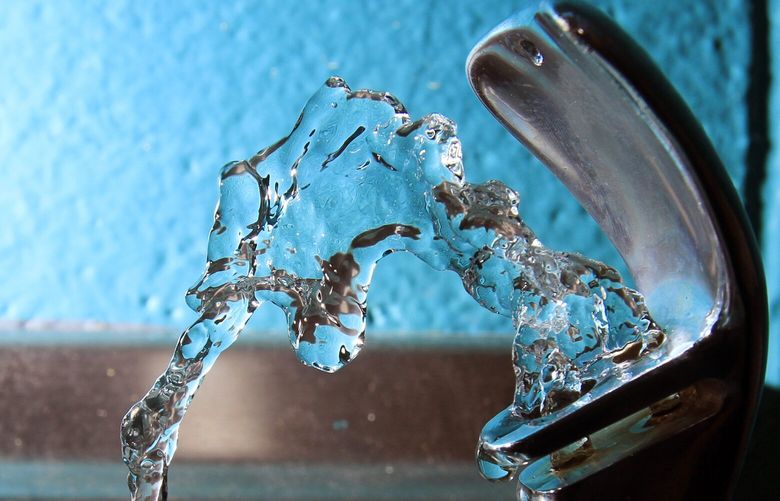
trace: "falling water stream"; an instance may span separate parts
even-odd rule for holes
[[[623,284],[615,269],[580,255],[546,249],[519,217],[519,194],[500,182],[467,183],[455,123],[437,113],[412,121],[402,104],[388,93],[353,91],[340,78],[331,78],[310,100],[288,136],[245,161],[229,163],[221,170],[219,202],[208,244],[207,268],[200,281],[187,292],[187,304],[201,314],[198,320],[182,334],[169,365],[142,400],[133,405],[121,423],[122,455],[130,471],[128,480],[133,500],[165,500],[167,470],[175,452],[179,425],[202,380],[224,350],[236,340],[254,311],[268,301],[285,311],[291,345],[302,364],[333,373],[354,359],[363,347],[369,286],[378,260],[394,252],[409,251],[435,269],[457,272],[466,290],[483,308],[512,318],[517,333],[512,350],[517,384],[511,411],[522,420],[548,415],[579,399],[608,374],[613,374],[662,345],[665,336],[650,316],[641,295]]]

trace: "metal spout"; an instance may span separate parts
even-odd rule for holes
[[[519,471],[519,499],[579,499],[608,492],[616,499],[729,499],[742,464],[762,384],[766,357],[767,303],[763,272],[754,237],[736,192],[700,125],[648,56],[612,21],[592,8],[570,2],[542,2],[506,20],[474,48],[466,65],[473,91],[500,122],[554,172],[594,218],[621,253],[656,319],[665,327],[669,338],[663,355],[634,367],[619,379],[604,382],[582,400],[542,418],[527,421],[507,410],[484,428],[479,448],[509,476]]]

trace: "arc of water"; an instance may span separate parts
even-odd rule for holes
[[[546,249],[519,217],[519,195],[497,180],[478,185],[466,182],[455,124],[439,114],[412,121],[399,101],[387,93],[353,91],[340,79],[332,77],[308,103],[290,135],[247,160],[226,165],[220,176],[220,198],[208,244],[208,270],[188,293],[187,302],[201,317],[182,334],[167,369],[122,421],[123,458],[130,471],[129,484],[134,500],[164,499],[166,471],[175,452],[179,426],[201,382],[220,354],[234,343],[254,311],[266,300],[284,309],[288,319],[291,344],[302,363],[332,373],[352,361],[363,348],[368,290],[376,263],[391,252],[409,251],[436,269],[458,272],[466,289],[484,308],[513,318],[516,328],[514,356],[517,387],[510,411],[519,423],[563,411],[606,378],[615,377],[627,366],[658,351],[665,336],[650,316],[640,294],[626,287],[614,269],[585,257]],[[511,458],[484,456],[483,471],[487,476],[504,476],[512,467]]]

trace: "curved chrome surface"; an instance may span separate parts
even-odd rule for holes
[[[689,474],[683,485],[663,478],[624,486],[638,499],[667,493],[673,500],[703,490],[728,498],[741,464],[763,378],[766,344],[766,301],[764,279],[754,240],[736,194],[707,138],[680,98],[646,56],[616,25],[591,8],[570,2],[540,2],[509,18],[474,47],[466,65],[472,89],[499,121],[557,175],[603,229],[624,258],[654,317],[662,323],[669,336],[664,355],[633,367],[618,380],[603,381],[580,400],[548,416],[526,421],[508,409],[485,426],[479,448],[494,464],[480,464],[485,475],[499,480],[522,470],[518,495],[523,499],[561,499],[589,495],[591,486],[618,486],[633,463],[648,471],[676,458],[658,456],[665,443],[680,448],[679,456],[702,471]],[[686,395],[684,404],[672,413],[676,421],[644,429],[653,436],[623,433],[628,419],[651,420],[658,402],[671,395]],[[550,458],[590,434],[600,445],[586,454],[609,459],[596,466],[575,465],[556,470]],[[721,464],[711,458],[721,455]]]
[[[491,112],[526,146],[556,174],[604,230],[624,258],[656,318],[678,331],[672,340],[686,345],[708,331],[725,298],[728,272],[720,236],[712,221],[711,210],[677,141],[619,73],[585,43],[578,31],[550,4],[545,3],[519,13],[500,25],[473,49],[466,67],[472,87]]]

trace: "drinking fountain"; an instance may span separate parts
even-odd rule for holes
[[[206,272],[187,294],[187,304],[201,316],[181,336],[167,369],[122,420],[122,450],[134,501],[167,499],[167,478],[182,420],[206,373],[237,339],[252,314],[267,301],[286,313],[291,346],[301,363],[327,373],[339,372],[364,350],[369,288],[377,262],[389,254],[408,251],[436,270],[456,272],[468,293],[483,307],[512,319],[516,329],[513,353],[516,387],[513,403],[486,424],[477,443],[477,466],[484,477],[498,482],[518,478],[518,499],[657,499],[728,498],[734,491],[761,389],[766,355],[767,311],[764,280],[754,240],[734,189],[704,133],[676,93],[640,49],[607,18],[584,4],[551,1],[535,4],[508,19],[477,44],[466,63],[469,82],[489,111],[557,176],[595,219],[622,255],[636,283],[636,290],[625,285],[615,269],[580,255],[547,249],[519,216],[519,194],[499,181],[468,183],[455,123],[438,113],[412,119],[400,101],[388,93],[350,89],[344,80],[333,76],[309,101],[289,134],[246,160],[228,163],[220,172],[220,197],[209,239]]]
[[[605,15],[584,4],[562,1],[539,2],[504,21],[475,46],[467,62],[468,78],[477,96],[497,119],[550,169],[595,219],[620,252],[656,320],[667,329],[666,353],[646,366],[639,365],[616,380],[599,383],[589,395],[556,413],[529,421],[506,411],[484,427],[479,446],[487,476],[517,475],[519,499],[724,499],[732,497],[744,457],[762,386],[766,355],[767,303],[763,272],[754,237],[736,192],[702,128],[663,75],[636,43]]]

